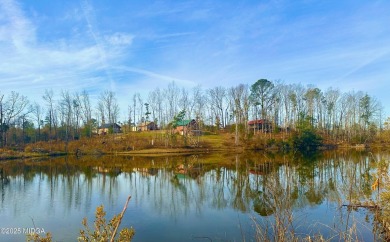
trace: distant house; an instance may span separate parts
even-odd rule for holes
[[[156,130],[158,129],[157,124],[154,122],[144,122],[140,123],[137,127],[138,132],[139,131],[143,131]]]
[[[130,123],[129,128],[130,132],[134,132],[138,130],[137,127],[138,126],[134,123]]]
[[[100,126],[99,126],[97,131],[98,135],[100,135],[110,133],[111,130],[113,134],[114,133],[120,133],[121,131],[121,126],[115,123],[110,123],[108,124],[104,124]]]
[[[269,132],[272,131],[272,123],[267,120],[263,119],[256,119],[258,120],[254,120],[248,121],[248,126],[250,130],[257,131]]]
[[[176,132],[182,135],[186,134],[199,135],[200,135],[200,132],[198,122],[197,124],[196,120],[192,119],[193,120],[181,120],[176,123],[176,125],[175,132]]]

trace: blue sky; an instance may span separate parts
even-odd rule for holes
[[[220,85],[230,87],[240,83],[252,84],[259,79],[280,80],[286,83],[312,84],[324,90],[332,86],[345,92],[351,90],[367,92],[381,101],[390,115],[390,1],[362,1],[358,0],[334,1],[316,1],[312,0],[292,1],[283,0],[265,1],[134,1],[124,0],[110,1],[102,0],[96,1],[0,0],[0,92],[5,93],[15,90],[34,100],[40,100],[45,89],[79,91],[85,89],[96,95],[106,89],[115,91],[125,108],[129,103],[134,92],[144,93],[157,87],[165,87],[173,80],[179,87],[192,87],[200,84],[204,89]]]

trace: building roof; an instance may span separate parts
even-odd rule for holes
[[[181,120],[176,122],[176,125],[179,126],[186,126],[192,122],[192,121],[196,121],[194,119],[190,120],[192,119],[188,120]]]
[[[270,123],[270,122],[264,119],[257,119],[259,120],[254,120],[248,121],[248,125],[259,124]]]
[[[156,125],[154,124],[156,123],[152,122],[146,121],[148,122],[143,122],[138,124],[138,127],[142,127],[152,125]]]
[[[107,123],[109,124],[104,124],[98,127],[99,129],[112,128],[113,127],[120,128],[122,127],[115,123]]]

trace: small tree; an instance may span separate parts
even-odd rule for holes
[[[174,129],[176,129],[179,125],[179,123],[183,121],[186,114],[186,110],[181,110],[178,114],[174,116],[172,123],[171,121],[172,127]],[[184,144],[186,147],[187,143],[187,133],[186,131],[185,133],[183,129],[183,135]],[[172,132],[171,134],[171,138],[175,137],[174,136]]]
[[[148,122],[149,121],[149,117],[151,113],[149,109],[149,104],[147,103],[143,104],[145,105],[146,112],[145,113],[145,118],[146,116],[145,122]]]
[[[172,123],[172,127],[174,128],[178,127],[178,123],[182,121],[183,121],[184,118],[186,114],[186,110],[181,110],[178,114],[174,116]]]
[[[297,126],[297,131],[295,135],[293,136],[292,140],[294,149],[306,153],[304,152],[309,152],[314,151],[318,149],[318,147],[322,145],[322,137],[317,134],[315,129],[313,126],[314,121],[311,117],[306,115],[306,117],[302,112],[300,115],[300,120]]]

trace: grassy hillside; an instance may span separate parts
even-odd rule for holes
[[[158,153],[203,151],[235,149],[233,136],[227,133],[219,134],[206,133],[200,137],[192,136],[184,137],[177,134],[173,134],[163,131],[147,131],[143,132],[134,132],[123,134],[112,134],[99,136],[95,136],[91,138],[84,138],[67,142],[61,141],[38,142],[33,144],[30,144],[25,147],[25,152],[46,153],[61,152],[81,154],[126,153]]]

